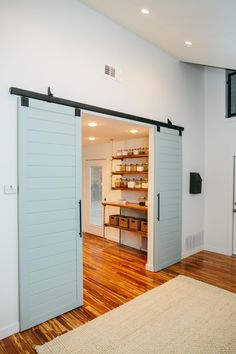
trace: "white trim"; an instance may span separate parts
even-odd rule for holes
[[[182,253],[182,259],[186,258],[199,252],[203,250],[203,245],[198,247],[197,247],[188,251]]]
[[[154,271],[154,252],[156,232],[155,223],[154,221],[156,216],[156,205],[155,200],[156,202],[155,182],[156,178],[155,171],[155,161],[156,157],[155,156],[156,134],[156,127],[149,127],[149,157],[148,164],[149,162],[148,183],[148,221],[148,231],[147,254],[147,266],[151,269],[147,269],[153,271]]]
[[[145,266],[146,270],[153,272],[155,272],[155,270],[153,264],[148,264],[148,262]]]
[[[204,245],[204,250],[212,252],[221,254],[226,255],[232,256],[233,255],[229,252],[230,251],[224,248],[219,248],[213,247],[209,245],[205,246]]]
[[[14,334],[18,332],[19,332],[19,322],[17,322],[11,325],[0,329],[0,340],[1,340]]]

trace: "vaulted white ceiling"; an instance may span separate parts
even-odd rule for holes
[[[236,69],[236,0],[115,0],[82,0],[82,2],[93,8],[134,32],[143,38],[151,42],[165,50],[182,61],[199,64],[234,69]],[[143,8],[150,9],[150,15],[144,15],[139,11]],[[185,41],[192,41],[192,46],[185,45]]]

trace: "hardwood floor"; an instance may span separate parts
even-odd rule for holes
[[[110,241],[104,241],[100,238],[92,235],[84,234],[84,306],[64,314],[54,319],[37,326],[29,330],[17,334],[0,341],[0,354],[6,353],[10,354],[19,353],[35,353],[34,346],[40,345],[89,321],[104,313],[165,282],[181,274],[209,283],[236,293],[236,258],[203,251],[193,256],[186,258],[177,264],[157,273],[145,271],[146,256],[138,251],[122,246]]]

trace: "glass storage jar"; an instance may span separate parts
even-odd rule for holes
[[[135,182],[135,188],[139,189],[142,188],[142,180],[140,179],[136,179]]]
[[[126,165],[126,172],[130,172],[131,170],[131,166],[130,165]]]
[[[121,168],[121,165],[119,164],[115,166],[115,170],[116,172],[120,172]]]
[[[148,163],[144,163],[143,166],[143,170],[144,172],[148,172]]]
[[[135,179],[130,179],[128,182],[128,188],[135,188]]]
[[[127,156],[128,155],[128,151],[129,150],[126,149],[122,150],[122,154],[123,156]]]
[[[130,171],[132,172],[136,172],[137,170],[137,168],[135,164],[131,164],[130,167]]]
[[[139,172],[143,172],[144,171],[144,167],[142,163],[140,163],[136,165],[137,171]]]
[[[144,189],[148,189],[148,179],[144,179],[142,182],[142,188]]]
[[[145,154],[145,148],[140,148],[139,151],[139,155],[141,155]]]
[[[133,154],[135,155],[139,155],[139,148],[135,148],[134,150],[133,148]]]
[[[133,155],[133,149],[128,149],[128,154],[129,156]]]
[[[128,180],[126,177],[123,182],[124,187],[122,188],[128,188]]]
[[[121,178],[116,178],[115,181],[115,188],[120,188],[121,184]]]
[[[120,167],[120,172],[125,172],[126,170],[126,166],[123,164],[121,164]]]
[[[126,179],[122,178],[121,177],[120,188],[125,188],[125,180]]]

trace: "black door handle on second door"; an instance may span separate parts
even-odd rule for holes
[[[160,221],[160,193],[157,194],[158,202],[157,200],[158,204],[158,211],[157,220]]]
[[[79,204],[79,211],[80,223],[80,227],[79,236],[82,237],[82,212],[81,208],[82,210],[81,201],[80,199]]]

